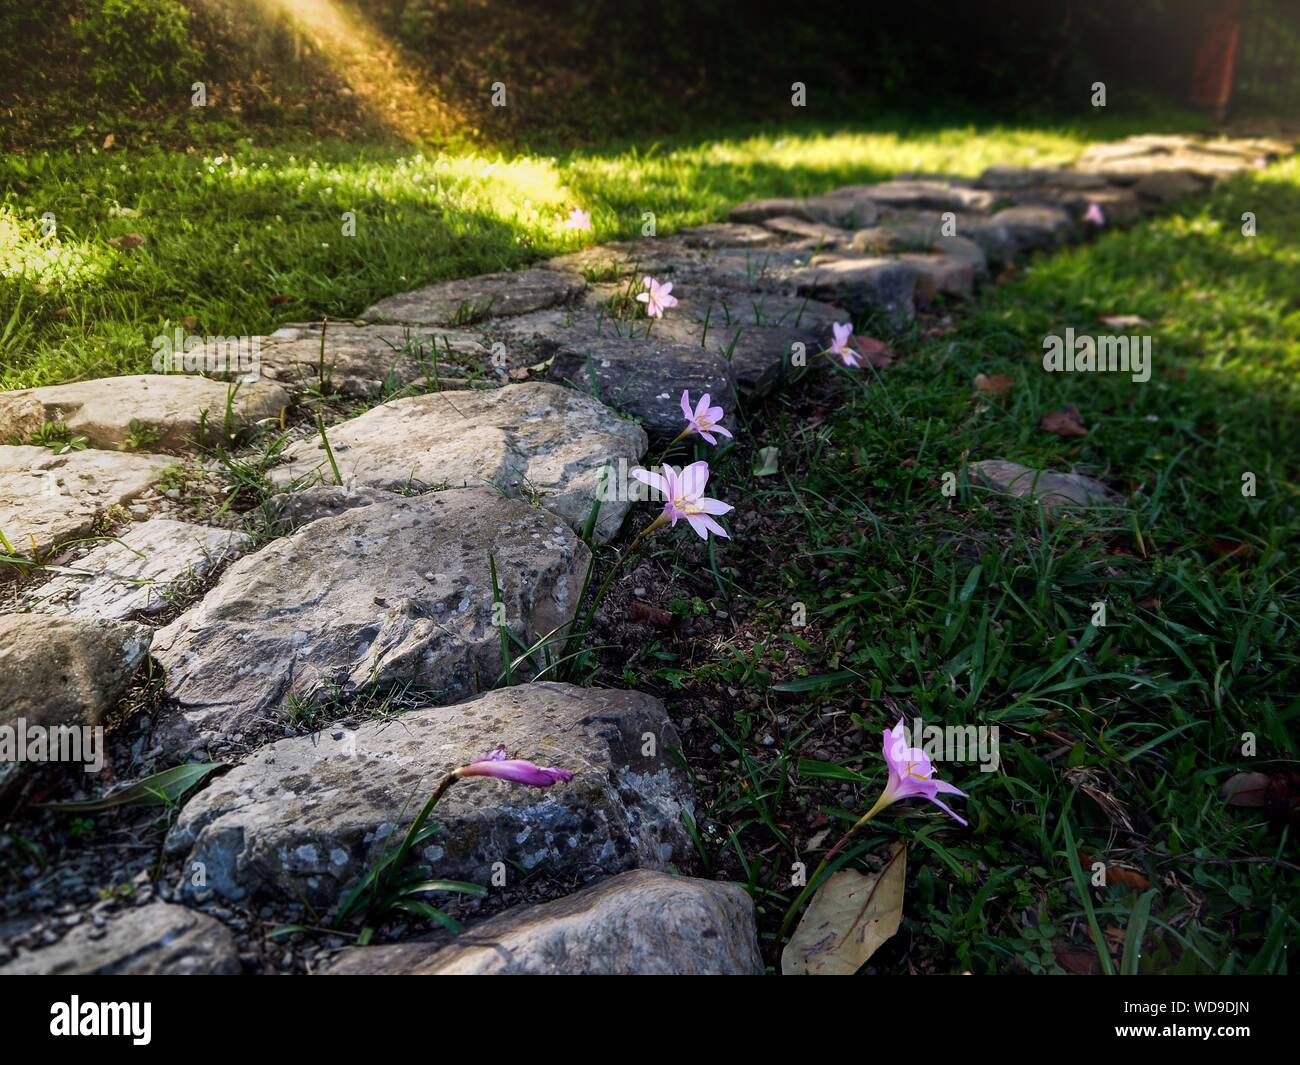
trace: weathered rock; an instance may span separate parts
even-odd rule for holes
[[[944,255],[904,254],[897,259],[913,269],[916,273],[915,298],[928,305],[939,294],[967,297],[972,294],[975,277],[975,264],[973,259]]]
[[[261,348],[261,375],[294,393],[313,391],[350,397],[373,397],[415,384],[425,390],[467,387],[469,375],[480,374],[488,367],[489,351],[473,334],[462,330],[439,330],[422,327],[329,323],[325,330],[325,345],[322,359],[320,323],[283,326],[263,341]]]
[[[154,518],[130,527],[118,538],[99,545],[69,568],[77,572],[57,576],[30,595],[27,604],[33,610],[82,618],[120,620],[139,614],[155,614],[167,608],[179,594],[195,587],[213,567],[243,552],[248,538],[242,533],[163,518]]]
[[[762,226],[785,237],[798,238],[810,245],[825,247],[836,247],[847,244],[852,236],[852,231],[823,223],[809,221],[795,216],[778,216],[764,221]]]
[[[822,259],[793,277],[799,294],[823,301],[834,301],[855,314],[874,312],[881,314],[895,327],[903,327],[914,317],[913,296],[917,275],[911,267],[893,260],[860,257],[856,258]]]
[[[729,363],[723,356],[707,347],[669,342],[652,337],[586,339],[556,338],[553,342],[554,359],[547,375],[549,380],[592,394],[605,405],[634,416],[652,439],[673,439],[685,425],[680,402],[683,390],[689,390],[693,402],[706,393],[728,412],[723,425],[734,431],[735,388]]]
[[[143,626],[50,617],[36,614],[0,614],[0,727],[19,728],[20,718],[27,727],[96,726],[125,693],[148,652],[151,632]],[[0,794],[16,782],[28,761],[0,759]]]
[[[998,492],[1019,498],[1036,500],[1050,509],[1063,506],[1085,506],[1117,503],[1116,497],[1101,483],[1079,474],[1038,470],[1005,460],[985,460],[969,464],[968,470],[973,480]]]
[[[330,517],[358,507],[392,500],[392,494],[387,489],[356,485],[350,486],[319,485],[294,492],[277,493],[263,504],[262,513],[272,535],[284,536],[319,518]]]
[[[996,203],[996,196],[988,191],[959,185],[945,181],[923,180],[897,180],[860,188],[861,194],[883,207],[909,209],[924,209],[940,211],[986,211]]]
[[[421,943],[346,949],[323,971],[325,975],[380,974],[439,975],[502,974],[569,975],[762,975],[764,968],[758,947],[752,900],[737,885],[673,876],[649,870],[637,870],[621,874],[556,901],[513,909],[470,928],[445,947]]]
[[[1029,251],[1056,247],[1064,243],[1073,229],[1073,224],[1069,213],[1061,207],[1026,205],[1005,209],[995,214],[991,220],[995,225],[1000,225],[1010,233],[1021,251]]]
[[[1053,187],[1036,187],[1009,193],[1005,197],[1020,206],[1035,206],[1058,207],[1064,210],[1075,220],[1082,219],[1093,203],[1102,208],[1108,225],[1130,225],[1140,218],[1141,202],[1131,189],[1108,187],[1100,189],[1061,189]]]
[[[235,975],[241,970],[234,936],[219,922],[199,912],[164,902],[154,902],[123,911],[106,922],[101,934],[90,922],[77,926],[54,945],[20,956],[0,969],[0,975]]]
[[[33,394],[20,393],[0,393],[0,444],[22,445],[27,443],[30,436],[41,429],[46,419],[45,407]]]
[[[131,454],[95,450],[73,451],[58,455],[46,447],[0,445],[0,529],[16,553],[28,557],[44,557],[59,544],[91,533],[95,521],[110,508],[130,501],[145,491],[171,460],[154,454]]]
[[[1143,175],[1133,184],[1133,191],[1136,195],[1163,205],[1194,195],[1198,195],[1204,191],[1206,182],[1192,173],[1177,171],[1157,171]]]
[[[466,326],[490,317],[510,316],[554,307],[579,295],[585,286],[581,279],[569,273],[554,269],[534,269],[490,274],[437,284],[410,292],[385,298],[363,312],[362,318],[368,321],[384,321],[429,326]]]
[[[279,386],[259,382],[232,384],[187,374],[141,374],[106,378],[0,394],[0,411],[12,402],[26,403],[33,398],[43,405],[45,420],[63,422],[74,435],[85,437],[94,448],[151,451],[183,451],[224,438],[228,430],[239,434],[263,419],[277,419],[290,398]]]
[[[454,702],[494,684],[503,672],[501,635],[495,622],[490,560],[494,557],[506,625],[528,644],[571,620],[590,555],[576,535],[553,514],[485,487],[398,497],[320,519],[234,563],[201,602],[155,635],[153,653],[166,672],[164,691],[175,709],[159,720],[159,740],[178,754],[199,743],[284,724],[284,708],[292,696],[301,704],[406,684],[426,692],[430,703]]]
[[[185,805],[167,839],[167,852],[204,863],[209,887],[231,900],[269,894],[328,906],[399,839],[443,774],[502,745],[514,756],[572,771],[575,779],[544,790],[492,780],[463,780],[448,792],[435,811],[441,831],[414,856],[428,864],[435,876],[490,884],[493,865],[583,879],[639,867],[660,869],[689,860],[691,845],[681,817],[690,800],[687,782],[669,752],[679,741],[660,701],[640,693],[542,683],[499,689],[455,706],[409,711],[397,719],[274,742],[207,786]]]
[[[995,166],[986,169],[975,183],[975,187],[993,190],[1016,190],[1047,186],[1062,189],[1094,189],[1099,190],[1107,188],[1107,181],[1100,175],[1056,168],[1032,168],[1001,166]]]
[[[431,394],[385,403],[354,419],[328,428],[327,437],[343,484],[405,491],[432,486],[493,485],[510,495],[535,494],[545,507],[581,529],[594,503],[601,468],[624,458],[633,465],[647,449],[645,432],[590,397],[550,383],[514,384],[495,390]],[[312,436],[285,449],[286,463],[269,472],[276,485],[334,483],[334,474],[320,438]],[[596,530],[602,541],[616,534],[624,519],[628,504],[612,502],[602,505]]]
[[[873,225],[880,213],[871,196],[864,195],[861,188],[855,187],[836,191],[829,194],[804,198],[782,198],[748,201],[733,208],[728,217],[732,222],[761,224],[783,216],[826,225],[851,229]]]
[[[675,236],[689,247],[714,247],[729,246],[736,247],[772,245],[780,241],[777,233],[758,225],[739,223],[708,223],[679,231]]]

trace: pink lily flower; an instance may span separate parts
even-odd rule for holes
[[[664,510],[654,524],[666,521],[675,526],[679,518],[685,518],[695,532],[706,541],[709,533],[725,538],[731,537],[711,516],[725,514],[734,509],[730,504],[702,495],[709,477],[708,462],[698,461],[683,468],[680,473],[675,473],[671,466],[665,465],[663,475],[642,469],[631,470],[632,477],[661,492],[666,500]]]
[[[711,433],[716,432],[730,438],[734,435],[720,423],[725,411],[719,406],[710,406],[710,394],[705,393],[693,409],[691,405],[689,390],[684,390],[681,399],[681,407],[688,425],[681,435],[698,434],[711,445],[717,445],[717,440]]]
[[[654,278],[647,276],[643,278],[643,286],[647,291],[637,294],[636,301],[646,303],[646,316],[650,317],[663,318],[663,310],[676,306],[678,302],[677,298],[671,295],[673,282],[662,284]]]
[[[581,232],[589,231],[593,228],[590,213],[585,211],[578,207],[573,207],[564,224],[564,228]]]
[[[505,748],[498,748],[486,754],[484,758],[457,769],[452,775],[456,777],[486,776],[545,789],[557,782],[570,782],[574,774],[568,771],[554,768],[540,767],[529,761],[509,759]]]
[[[888,783],[876,805],[877,810],[903,799],[918,796],[931,801],[964,826],[969,823],[937,798],[937,794],[953,794],[965,796],[964,792],[952,785],[933,776],[934,768],[928,756],[920,748],[908,748],[902,718],[892,730],[883,731],[883,754],[888,767]]]
[[[828,350],[832,354],[839,356],[847,366],[857,368],[861,366],[861,355],[847,345],[852,335],[852,323],[836,323],[832,325],[833,333],[833,340]]]
[[[1097,202],[1090,202],[1083,216],[1083,221],[1090,224],[1100,227],[1106,225],[1106,219],[1102,208]]]

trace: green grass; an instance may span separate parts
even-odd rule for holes
[[[750,884],[768,944],[790,899],[793,862],[812,868],[827,846],[873,802],[885,780],[879,736],[899,719],[1000,726],[1001,769],[988,775],[965,763],[939,769],[971,797],[957,802],[972,824],[965,830],[918,799],[889,809],[856,840],[860,853],[879,856],[895,837],[911,842],[905,928],[872,962],[885,971],[1059,971],[1057,949],[1102,965],[1088,935],[1090,909],[1103,933],[1142,935],[1141,949],[1114,947],[1115,970],[1284,973],[1300,915],[1294,820],[1270,823],[1261,810],[1227,808],[1217,790],[1234,771],[1295,769],[1300,708],[1300,591],[1296,560],[1300,407],[1300,162],[1290,161],[1222,188],[1210,200],[1033,264],[956,316],[953,332],[897,338],[905,358],[868,380],[828,368],[743,415],[741,447],[716,460],[709,492],[739,506],[729,520],[736,540],[707,553],[686,535],[658,541],[681,615],[724,609],[731,616],[706,639],[661,639],[622,673],[626,683],[663,693],[677,716],[701,716],[685,753],[704,799],[694,814],[701,851],[712,873]],[[1125,504],[1045,525],[1036,511],[965,484],[963,462],[995,457],[1095,474],[1120,492]],[[1121,375],[1047,374],[1041,366],[1043,336],[1072,324],[1079,333],[1106,334],[1098,315],[1139,314],[1152,323],[1154,374],[1145,385]],[[1085,897],[1071,862],[1070,836],[1088,857],[1145,875],[1155,894],[1115,885]],[[1091,433],[1066,441],[1037,428],[1043,413],[1074,403]],[[1017,383],[1006,398],[986,400],[970,384],[977,373],[1008,373]],[[781,474],[756,478],[758,448],[779,447]],[[1253,240],[1239,232],[1244,210],[1262,220]],[[962,478],[956,498],[940,494],[946,471]],[[805,846],[819,824],[832,830],[820,851]],[[808,626],[790,627],[795,603],[806,604]],[[1105,628],[1090,624],[1097,601],[1108,603]],[[1257,476],[1255,497],[1241,494],[1244,472]],[[1243,734],[1255,735],[1259,753],[1242,755]],[[1250,545],[1233,555],[1217,540]]]
[[[891,118],[864,124],[792,123],[776,133],[734,129],[684,135],[677,141],[508,157],[355,145],[339,141],[267,145],[239,139],[227,150],[98,149],[6,155],[0,162],[0,390],[149,370],[152,339],[179,327],[201,335],[263,335],[285,321],[355,316],[377,298],[436,281],[513,267],[579,246],[579,239],[560,226],[572,205],[592,210],[595,240],[639,236],[645,212],[653,212],[659,234],[720,217],[738,201],[756,196],[812,193],[841,184],[881,179],[906,169],[977,174],[985,165],[1068,161],[1088,143],[1138,129],[1188,127],[1182,116],[1154,120],[1088,115],[1074,123],[942,126]],[[109,241],[139,233],[147,243],[132,250],[118,250]],[[355,214],[356,236],[343,236],[345,211]],[[41,235],[45,215],[52,215],[56,233]]]

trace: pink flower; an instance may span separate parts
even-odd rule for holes
[[[848,343],[852,335],[852,324],[835,322],[833,326],[833,340],[828,350],[842,359],[845,365],[856,368],[861,366],[859,353],[849,347]]]
[[[707,541],[709,532],[724,538],[730,538],[728,533],[710,516],[725,514],[733,510],[732,506],[715,499],[702,496],[709,477],[708,462],[698,461],[683,468],[680,473],[675,473],[671,466],[663,465],[663,476],[643,469],[635,469],[631,471],[633,477],[662,493],[666,501],[663,513],[657,521],[668,520],[674,527],[679,518],[685,518],[697,534]]]
[[[545,789],[557,782],[569,782],[573,777],[573,773],[560,769],[540,767],[528,761],[509,759],[505,748],[499,748],[490,752],[482,759],[455,770],[455,777],[486,776]]]
[[[564,228],[581,232],[590,231],[592,227],[591,217],[589,213],[575,206],[564,223]]]
[[[1106,225],[1106,219],[1102,208],[1097,202],[1090,202],[1083,217],[1084,222],[1100,227]]]
[[[663,318],[663,310],[678,305],[678,300],[671,294],[673,283],[662,284],[655,279],[647,276],[643,280],[643,286],[647,291],[639,293],[636,297],[636,301],[645,303],[647,317]]]
[[[717,432],[729,438],[733,437],[732,433],[720,424],[725,412],[721,406],[710,406],[710,395],[706,392],[701,398],[697,406],[692,408],[688,389],[684,390],[681,399],[681,408],[688,424],[686,429],[682,435],[698,434],[711,445],[716,445],[717,441],[711,432]]]
[[[877,810],[903,799],[918,796],[933,802],[965,827],[968,823],[936,797],[939,793],[966,795],[958,788],[933,776],[934,769],[928,756],[919,748],[908,748],[902,718],[892,730],[883,731],[883,752],[889,774],[888,783],[876,806]]]

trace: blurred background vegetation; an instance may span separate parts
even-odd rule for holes
[[[6,148],[63,147],[106,130],[135,143],[214,143],[238,130],[301,131],[352,138],[546,145],[614,135],[655,135],[702,119],[714,124],[790,117],[790,84],[802,81],[820,110],[831,104],[847,118],[869,116],[879,108],[960,112],[1084,111],[1093,81],[1106,82],[1109,107],[1128,110],[1185,103],[1193,57],[1206,20],[1224,6],[1211,0],[993,0],[967,5],[921,0],[902,5],[801,4],[796,17],[774,17],[738,0],[660,0],[649,9],[619,0],[46,0],[0,0],[0,138]],[[1300,4],[1292,0],[1245,0],[1235,111],[1277,114],[1300,112]],[[210,107],[191,107],[192,83],[203,81]],[[491,107],[493,83],[506,83],[509,107]]]

